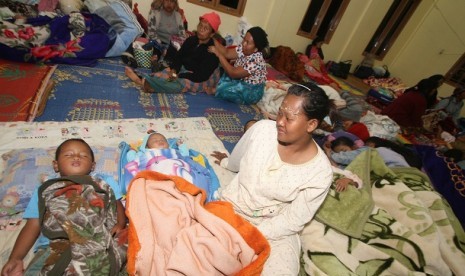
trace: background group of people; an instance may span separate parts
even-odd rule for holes
[[[253,104],[258,102],[262,97],[266,80],[266,64],[262,52],[268,45],[267,34],[261,27],[253,27],[248,30],[241,44],[236,47],[227,48],[221,42],[214,38],[221,23],[220,16],[214,12],[203,14],[199,19],[195,34],[186,38],[186,31],[184,27],[177,0],[163,0],[161,4],[149,12],[148,42],[144,47],[155,49],[152,59],[153,67],[155,72],[141,76],[136,73],[133,68],[136,62],[131,54],[123,54],[122,58],[129,66],[125,70],[127,76],[136,83],[144,88],[144,92],[155,93],[175,93],[186,92],[185,88],[189,88],[188,92],[201,92],[214,94],[219,98],[241,104]],[[200,83],[208,82],[219,68],[220,64],[224,72],[220,79],[204,85],[194,85]],[[173,35],[185,39],[182,43],[180,49],[176,49],[171,42]],[[166,66],[161,72],[157,70]],[[160,67],[161,59],[164,65]]]

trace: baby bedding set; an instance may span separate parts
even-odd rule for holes
[[[121,172],[119,168],[121,153],[119,144],[124,141],[137,141],[149,131],[158,130],[164,133],[167,138],[176,140],[181,139],[191,152],[195,149],[207,153],[200,158],[196,155],[192,155],[199,164],[214,163],[208,153],[215,151],[227,152],[224,146],[214,133],[207,119],[203,117],[179,119],[134,119],[103,121],[85,121],[29,123],[17,122],[0,124],[2,145],[0,151],[2,155],[0,197],[1,197],[0,236],[0,266],[4,265],[10,253],[17,235],[25,222],[22,218],[22,214],[35,188],[46,179],[57,177],[52,168],[52,162],[56,148],[49,146],[74,137],[80,137],[86,140],[94,150],[97,165],[95,172],[113,176],[116,180]],[[235,257],[228,258],[227,262],[220,258],[209,259],[209,256],[204,256],[199,260],[212,262],[215,268],[218,261],[222,266],[245,271],[243,275],[251,275],[246,271],[260,271],[269,251],[269,246],[264,238],[260,239],[256,228],[244,221],[234,214],[230,205],[223,203],[227,207],[217,207],[202,211],[207,197],[206,191],[177,176],[160,175],[177,183],[182,182],[184,187],[192,185],[188,190],[196,199],[189,199],[195,209],[182,211],[184,215],[193,212],[202,216],[202,224],[218,229],[219,237],[211,237],[220,244],[212,245],[219,253],[230,251],[231,256],[240,256],[241,260],[233,267],[229,267],[230,262],[234,262]],[[139,195],[136,201],[130,199],[132,183],[128,185],[127,213],[130,218],[137,219],[140,212],[131,208],[142,202],[145,196]],[[232,180],[232,173],[219,169],[211,178],[217,177],[218,182],[226,183]],[[169,218],[176,220],[177,216],[153,221],[153,225],[160,224],[164,227],[171,225]],[[139,231],[144,231],[144,227],[138,225],[131,230],[131,238],[140,237]],[[181,193],[179,188],[170,191],[178,196],[172,197],[174,203],[178,197],[191,198],[186,194]],[[230,236],[231,246],[223,243],[224,231]],[[145,189],[151,186],[139,182],[132,187]],[[203,235],[191,238],[201,244]],[[27,264],[34,255],[32,250],[25,260]],[[136,263],[143,260],[137,258],[128,260]],[[163,240],[163,246],[175,239]],[[197,223],[200,218],[194,218],[191,224]],[[141,179],[142,172],[136,175],[136,179]],[[147,218],[144,216],[144,225],[148,226]],[[184,205],[183,200],[173,206]],[[184,252],[183,258],[187,258],[188,252]],[[222,252],[219,245],[225,248]],[[194,162],[188,165],[196,166]],[[151,261],[146,258],[142,261]],[[130,252],[136,253],[137,249]],[[206,168],[203,172],[209,172]],[[173,235],[177,232],[169,232]],[[156,233],[152,233],[156,239]]]
[[[143,141],[142,144],[134,149],[127,142],[121,142],[119,146],[121,153],[119,169],[119,181],[124,193],[128,190],[129,185],[134,177],[140,172],[145,170],[154,171],[169,175],[177,176],[182,178],[202,189],[206,192],[207,197],[207,201],[218,200],[216,192],[220,185],[218,178],[213,168],[205,155],[192,149],[188,149],[185,144],[180,144],[179,139],[171,138],[167,140],[172,148],[162,149],[146,149],[147,136]]]

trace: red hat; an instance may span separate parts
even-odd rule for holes
[[[209,12],[211,13],[207,13],[199,17],[201,18],[198,19],[202,20],[202,19],[207,21],[214,31],[217,32],[219,27],[221,23],[221,20],[218,14],[214,12]]]
[[[350,127],[346,130],[346,131],[355,135],[361,139],[363,141],[367,140],[370,136],[369,131],[365,124],[361,123],[355,123]]]

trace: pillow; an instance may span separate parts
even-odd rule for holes
[[[59,7],[60,9],[63,13],[68,15],[72,13],[73,12],[80,12],[83,7],[84,6],[82,1],[80,0],[59,0]]]
[[[24,211],[37,185],[46,179],[59,176],[54,171],[52,165],[54,158],[56,147],[43,149],[33,148],[8,151],[2,155],[3,167],[3,171],[0,177],[0,218],[11,216],[20,212]],[[112,147],[108,147],[100,146],[98,147],[92,147],[95,156],[96,168],[93,172],[112,176],[117,181],[118,175],[119,149]]]

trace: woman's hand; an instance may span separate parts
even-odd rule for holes
[[[220,151],[215,151],[210,155],[213,157],[217,159],[217,160],[214,161],[214,163],[220,165],[220,164],[223,159],[228,157],[229,156],[225,153],[219,152]]]
[[[218,49],[214,46],[209,46],[208,48],[208,52],[215,54],[218,58],[219,57],[219,53]]]

